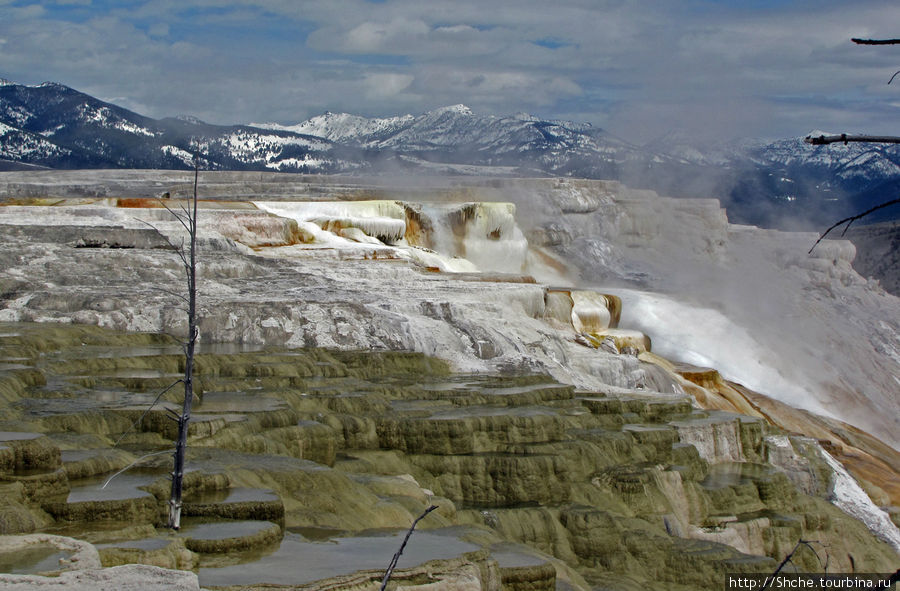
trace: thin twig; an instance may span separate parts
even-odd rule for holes
[[[847,227],[843,230],[842,237],[846,232],[847,230],[853,222],[866,216],[878,210],[895,204],[900,203],[900,198],[897,198],[878,205],[864,212],[841,220],[837,222],[830,227],[821,235],[808,252],[808,254],[811,254],[815,247],[834,229],[842,224],[847,223]]]
[[[165,240],[172,250],[178,250],[178,247],[175,246],[168,237],[162,234],[158,228],[154,225],[147,221],[137,217],[133,217],[134,220],[138,222],[146,225],[156,232],[159,236]]]
[[[178,384],[183,382],[183,380],[179,379],[160,392],[151,404],[142,414],[115,442],[112,447],[116,447],[121,440],[137,426],[157,403],[165,393],[166,393]]]
[[[138,458],[133,462],[124,468],[120,470],[111,476],[106,481],[101,488],[101,490],[106,488],[106,487],[114,478],[123,473],[134,466],[141,461],[146,458],[166,453],[171,453],[172,449],[167,449],[169,450],[165,450],[144,455]]]
[[[177,297],[187,303],[189,299],[182,294],[163,288],[156,287],[152,289],[162,292],[166,294]]]
[[[894,74],[890,79],[888,83],[889,84],[891,84],[896,76],[899,74],[900,74],[900,70],[894,73]]]
[[[159,199],[160,203],[175,219],[179,221],[186,231],[190,232],[190,229],[185,221],[182,216]],[[182,210],[186,212],[183,204],[180,206]]]
[[[830,557],[826,551],[826,561],[823,566],[821,558],[811,544],[817,543],[822,544],[814,540],[804,540],[801,538],[790,553],[786,556],[771,575],[767,577],[764,585],[760,591],[764,591],[770,587],[775,582],[775,578],[778,574],[788,563],[793,564],[792,557],[797,553],[800,548],[804,546],[810,549],[816,557],[821,566],[826,573]]]
[[[380,588],[380,591],[385,591],[386,587],[404,549],[415,528],[419,521],[438,508],[436,505],[431,505],[420,515],[416,518],[407,533],[399,549],[394,555],[387,569]]]
[[[189,265],[184,249],[184,242],[182,238],[182,245],[177,246],[153,224],[139,218],[134,218],[135,220],[148,226],[156,232],[182,260],[183,265]]]

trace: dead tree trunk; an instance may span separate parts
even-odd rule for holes
[[[178,433],[175,447],[168,521],[168,526],[177,531],[180,527],[184,465],[188,429],[191,413],[193,390],[194,351],[198,335],[196,312],[196,256],[197,216],[199,161],[195,156],[195,175],[191,211],[184,210],[178,217],[189,233],[189,251],[186,257],[184,251],[180,253],[186,272],[188,291],[187,299],[188,335],[184,345],[185,356],[184,389],[184,397],[182,411],[176,418],[178,426]]]

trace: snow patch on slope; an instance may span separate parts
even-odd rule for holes
[[[59,155],[64,155],[70,152],[44,139],[40,136],[0,123],[0,157],[15,160],[32,161]]]
[[[289,132],[320,137],[339,143],[349,141],[354,141],[362,137],[394,132],[414,120],[414,116],[408,115],[386,118],[370,118],[344,113],[335,113],[328,112],[297,124],[286,126],[273,123],[250,124],[255,127]]]
[[[166,145],[161,147],[161,151],[166,155],[175,157],[185,164],[186,166],[193,167],[193,156],[187,151],[172,145]]]
[[[149,137],[155,137],[159,134],[148,129],[137,125],[118,116],[108,107],[93,108],[86,104],[79,106],[78,115],[85,123],[93,123],[106,128],[115,129],[137,135],[141,135]]]

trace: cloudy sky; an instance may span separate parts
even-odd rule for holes
[[[900,134],[900,76],[890,87],[887,82],[900,67],[900,46],[865,47],[852,44],[849,37],[900,38],[900,2],[892,0],[421,0],[0,0],[0,77],[28,85],[53,80],[153,117],[189,114],[213,123],[279,122],[291,124],[328,110],[375,116],[415,113],[462,102],[479,113],[508,114],[519,112],[591,123],[638,143],[675,130],[709,139],[794,136],[814,130]]]

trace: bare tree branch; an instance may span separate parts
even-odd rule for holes
[[[106,488],[106,487],[114,478],[128,470],[136,465],[141,461],[146,458],[166,453],[170,453],[171,450],[164,450],[162,451],[149,453],[142,456],[138,458],[130,464],[109,477],[101,487],[101,490]]]
[[[846,218],[835,223],[824,232],[814,244],[808,252],[808,254],[811,254],[814,248],[834,229],[842,224],[847,223],[847,227],[843,230],[842,235],[843,236],[853,222],[866,216],[878,210],[895,204],[900,203],[900,197],[880,204],[862,213]]]
[[[380,591],[385,591],[386,587],[404,549],[415,528],[419,521],[438,508],[436,505],[431,505],[420,515],[416,518],[407,533],[399,549],[394,555],[387,569],[380,588]]]
[[[900,39],[883,39],[879,40],[871,39],[851,38],[851,41],[857,44],[864,45],[891,45],[900,44]]]
[[[146,221],[139,218],[133,218],[137,221],[146,225],[155,231],[170,247],[179,257],[182,260],[183,266],[187,267],[189,263],[184,250],[183,238],[181,246],[177,246],[164,234],[155,226],[149,222]],[[173,215],[177,215],[173,211]]]
[[[896,71],[898,72],[895,72],[888,82],[888,84],[891,84],[896,76],[899,74],[900,74],[900,70]]]
[[[178,220],[188,233],[190,233],[190,228],[185,220],[182,215],[177,212],[171,208],[167,205],[162,200],[158,199],[156,200],[177,220]],[[189,218],[189,214],[182,203],[180,206],[185,215],[188,220]]]
[[[179,204],[179,206],[184,215],[184,222],[186,229],[190,232],[193,226],[192,221],[190,214],[184,205],[185,204]]]
[[[841,134],[839,135],[832,135],[828,136],[822,135],[816,137],[812,136],[807,136],[803,142],[814,145],[824,145],[834,143],[862,142],[869,143],[900,143],[900,137],[896,136],[878,136],[856,135]]]
[[[182,294],[163,288],[153,288],[157,291],[176,297],[180,299],[186,303],[188,303],[188,298]]]
[[[156,232],[170,247],[174,251],[179,251],[181,247],[177,246],[153,224],[147,221],[137,217],[133,217],[134,220],[147,226]]]
[[[131,432],[134,428],[142,422],[144,418],[160,400],[162,396],[184,380],[180,379],[174,382],[159,393],[156,398],[133,424],[124,432],[120,436],[113,445],[112,447],[116,447],[127,434]]]
[[[760,591],[764,591],[770,588],[779,572],[788,564],[793,564],[792,557],[803,547],[807,547],[813,552],[825,572],[827,572],[828,565],[830,561],[830,557],[826,551],[826,560],[824,565],[819,555],[811,544],[821,544],[821,542],[810,540],[804,540],[801,538],[790,553],[785,557],[772,574],[767,579]]]

